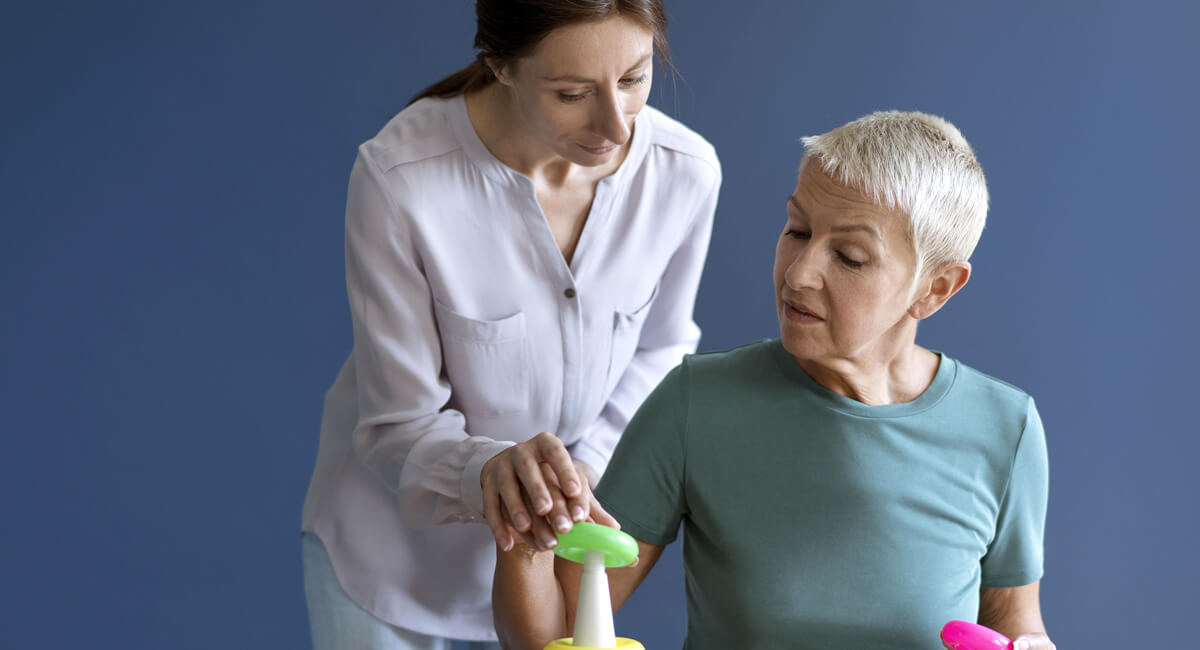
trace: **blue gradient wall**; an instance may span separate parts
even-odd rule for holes
[[[4,2],[0,12],[0,391],[4,451],[0,456],[0,620],[0,645],[17,648],[302,648],[308,641],[299,567],[298,515],[316,449],[321,398],[350,346],[342,272],[342,208],[353,152],[422,86],[471,59],[471,2],[114,2],[106,3]],[[712,248],[697,309],[706,351],[774,335],[770,260],[801,151],[796,139],[881,108],[918,109],[945,115],[965,132],[988,173],[993,203],[970,286],[921,329],[920,340],[1035,394],[1048,432],[1053,478],[1042,601],[1051,632],[1063,648],[1155,647],[1174,643],[1196,609],[1200,431],[1189,411],[1196,383],[1197,131],[1200,8],[1184,2],[731,2],[668,0],[679,83],[660,73],[653,102],[711,139],[724,161],[725,181]],[[678,647],[683,635],[682,575],[675,547],[618,620],[618,630],[655,648]]]

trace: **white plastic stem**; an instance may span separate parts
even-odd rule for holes
[[[616,644],[609,586],[604,564],[604,555],[601,551],[586,550],[585,555],[584,568],[577,605],[573,641],[573,646],[596,648],[615,648]]]

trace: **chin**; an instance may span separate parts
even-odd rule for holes
[[[807,336],[802,332],[797,332],[788,327],[789,323],[781,322],[780,331],[780,338],[783,346],[788,353],[795,358],[800,359],[809,359],[817,357],[819,354],[818,346]]]

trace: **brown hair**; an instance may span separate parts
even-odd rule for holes
[[[448,98],[481,89],[495,80],[484,59],[492,58],[502,62],[510,62],[527,55],[554,29],[576,23],[604,19],[613,15],[627,16],[641,23],[654,33],[654,40],[661,61],[672,69],[667,38],[667,19],[661,0],[476,0],[477,29],[474,45],[479,51],[474,62],[421,91],[409,103],[427,97]]]

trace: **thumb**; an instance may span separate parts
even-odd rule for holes
[[[621,528],[620,523],[604,509],[597,499],[593,496],[591,500],[590,515],[591,521],[620,530]]]

